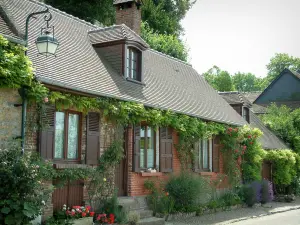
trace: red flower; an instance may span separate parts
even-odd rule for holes
[[[237,150],[236,148],[235,153],[238,153],[238,149]]]
[[[84,217],[86,216],[86,213],[84,212],[83,211],[81,215],[83,216],[81,217]]]
[[[252,136],[250,135],[249,134],[248,139],[251,139]]]
[[[114,214],[110,214],[109,217],[109,224],[113,224],[115,220],[115,218]]]
[[[86,206],[86,208],[89,212],[91,210],[91,206]]]
[[[243,148],[245,151],[247,148],[247,146],[244,145]]]
[[[73,211],[71,211],[71,215],[74,216],[75,214],[75,212]]]
[[[81,208],[81,206],[73,206],[72,208],[74,209]]]
[[[228,129],[229,133],[230,132],[234,129],[230,127]]]
[[[169,193],[167,192],[164,194],[167,196],[169,196]]]
[[[253,143],[254,142],[250,142],[251,146]]]
[[[90,212],[89,214],[92,218],[94,216],[95,212]]]

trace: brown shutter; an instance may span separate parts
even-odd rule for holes
[[[173,155],[172,146],[173,148],[172,130],[171,128],[163,127],[165,128],[160,128],[160,171],[163,172],[172,172],[173,170]]]
[[[141,126],[139,125],[135,125],[133,132],[134,138],[133,161],[133,172],[140,172],[140,140],[140,132]]]
[[[198,140],[194,145],[194,161],[193,168],[195,172],[200,172],[199,157],[199,146],[200,144]]]
[[[53,149],[54,144],[54,140],[55,122],[55,107],[53,106],[45,106],[45,108],[42,114],[41,115],[41,123],[42,127],[40,133],[39,146],[39,150],[42,158],[50,160],[53,159],[54,147]]]
[[[220,143],[220,137],[218,136],[214,138],[213,141],[212,158],[213,156],[212,161],[212,171],[215,172],[219,172],[219,159]]]
[[[99,113],[91,112],[92,113],[88,113],[87,120],[87,135],[86,154],[86,164],[93,165],[97,165],[98,163],[100,147],[99,143],[100,133],[99,117]]]

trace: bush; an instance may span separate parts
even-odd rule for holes
[[[19,143],[15,144],[12,144],[8,149],[0,150],[0,178],[1,182],[0,193],[0,206],[1,210],[0,215],[0,224],[29,224],[31,220],[35,219],[37,216],[42,214],[42,209],[49,198],[53,188],[47,188],[41,183],[45,180],[51,179],[53,171],[52,164],[45,163],[36,155],[28,152],[24,155],[21,155],[21,149],[18,147]]]
[[[200,176],[195,175],[188,173],[182,173],[176,176],[172,176],[169,180],[166,185],[166,190],[175,201],[174,207],[175,211],[186,212],[196,211],[197,207],[199,204],[201,197],[204,198],[207,194],[211,192],[211,189],[207,180]]]
[[[230,192],[227,192],[220,197],[220,199],[224,201],[225,206],[233,206],[241,203],[242,201],[238,194],[232,191],[228,191]]]
[[[274,199],[273,190],[273,186],[271,182],[267,180],[263,179],[265,180],[262,180],[261,191],[261,203],[264,204],[273,200]]]
[[[131,225],[136,225],[139,221],[140,219],[140,215],[133,211],[131,211],[128,216],[128,224]]]
[[[242,189],[243,194],[245,203],[250,207],[252,207],[256,202],[257,204],[256,198],[255,191],[253,187],[249,184],[248,185],[244,185]]]

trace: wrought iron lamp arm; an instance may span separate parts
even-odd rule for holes
[[[49,13],[50,14],[50,18],[49,21],[52,17],[52,16],[50,12],[48,7],[46,6],[45,5],[46,9],[45,10],[37,12],[34,12],[28,15],[26,19],[25,31],[25,35],[24,40],[25,38],[25,44],[27,48],[28,45],[28,31],[30,19],[37,15]],[[46,15],[45,18],[46,22],[47,21],[46,19]]]

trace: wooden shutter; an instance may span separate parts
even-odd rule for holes
[[[87,134],[86,153],[86,164],[93,165],[97,165],[98,163],[100,147],[99,143],[100,133],[99,117],[99,113],[93,112],[89,113],[88,112],[87,121]]]
[[[39,150],[42,158],[46,159],[51,160],[53,159],[54,147],[54,142],[55,122],[55,107],[53,106],[45,106],[45,108],[41,115],[41,121],[42,127],[39,136]]]
[[[140,131],[141,127],[140,125],[136,125],[134,128],[133,132],[134,138],[133,161],[133,172],[140,172],[140,140]]]
[[[195,172],[200,172],[199,157],[199,147],[201,143],[202,142],[197,141],[194,145],[194,155],[195,153],[194,157],[193,168]]]
[[[213,141],[212,158],[212,171],[215,172],[219,172],[219,160],[220,144],[220,137],[218,136],[216,137],[215,137]]]
[[[163,127],[165,128],[160,128],[160,171],[163,172],[172,172],[173,170],[173,153],[172,149],[173,147],[172,130],[171,128]]]

